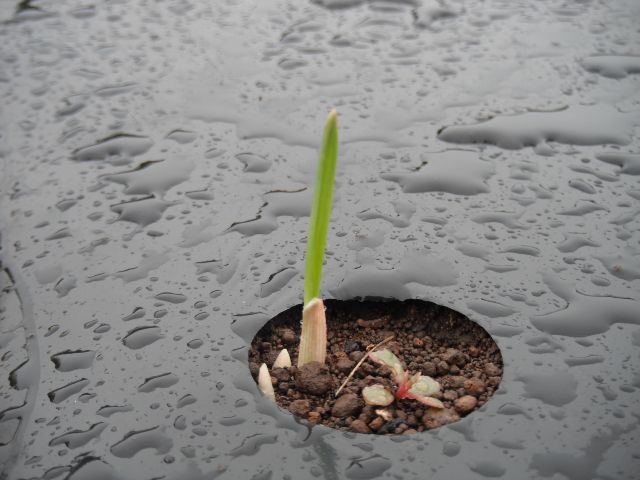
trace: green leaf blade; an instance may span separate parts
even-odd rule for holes
[[[313,298],[319,298],[322,272],[333,197],[338,151],[338,136],[337,111],[333,110],[329,115],[326,122],[321,146],[310,221],[307,242],[307,250],[305,262],[304,305],[308,304]]]
[[[382,350],[376,351],[369,353],[371,360],[379,364],[385,365],[389,367],[393,370],[396,381],[400,382],[403,378],[405,373],[399,360],[391,351],[386,349]]]
[[[391,404],[394,400],[394,395],[386,389],[381,385],[374,385],[372,386],[366,387],[362,390],[362,394],[364,398],[367,403],[373,405],[386,406]]]
[[[422,376],[416,383],[414,383],[409,391],[413,394],[421,396],[430,396],[435,394],[440,391],[440,385],[435,380],[430,377],[426,376]]]
[[[433,408],[435,408],[444,409],[445,407],[443,403],[439,400],[435,398],[431,397],[422,397],[415,395],[410,394],[405,398],[410,398],[416,400]]]
[[[417,400],[431,407],[444,409],[444,404],[439,400],[430,396],[437,394],[440,390],[440,384],[430,377],[422,376],[417,381],[405,395],[405,398],[409,398]]]

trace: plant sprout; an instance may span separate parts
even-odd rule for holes
[[[417,400],[431,407],[440,408],[444,408],[444,405],[439,400],[431,397],[439,392],[440,386],[435,380],[427,376],[422,376],[420,372],[409,378],[409,372],[405,372],[396,356],[387,349],[369,353],[369,357],[375,362],[379,364],[385,365],[392,369],[394,379],[398,384],[398,389],[395,395],[388,389],[381,385],[375,385],[364,388],[362,392],[364,398],[367,403],[374,405],[386,406],[391,404],[394,400],[411,399]]]
[[[298,361],[298,368],[311,361],[325,363],[326,351],[326,319],[323,301],[319,297],[323,263],[332,205],[333,193],[338,150],[338,138],[337,111],[333,110],[329,115],[326,122],[319,156],[319,160],[307,242],[307,250],[305,263],[304,302],[301,338]]]
[[[258,387],[271,401],[276,402],[275,393],[267,365],[263,363],[259,369],[258,382]]]
[[[319,298],[323,262],[331,212],[338,148],[337,110],[333,110],[329,115],[326,122],[321,146],[308,235],[305,266],[304,302],[301,339],[299,351],[298,368],[314,360],[325,364],[326,352],[326,319],[323,301]],[[258,379],[258,388],[275,403],[275,394],[267,365],[261,364]],[[292,366],[288,350],[283,349],[274,362],[273,368]]]
[[[284,350],[281,350],[273,364],[273,368],[282,368],[291,367],[292,365],[291,361],[290,356],[287,349],[282,349]]]

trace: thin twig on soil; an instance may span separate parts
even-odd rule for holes
[[[336,392],[335,396],[337,397],[341,390],[345,387],[348,382],[353,376],[357,370],[368,356],[368,354],[375,350],[384,344],[394,339],[396,334],[394,334],[376,345],[372,347],[370,344],[367,348],[367,355],[364,355],[345,380],[341,386]]]

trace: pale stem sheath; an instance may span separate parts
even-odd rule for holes
[[[326,321],[324,304],[322,300],[318,298],[314,298],[303,308],[303,317],[301,339],[298,360],[298,368],[309,362],[314,361],[325,363],[326,353]]]

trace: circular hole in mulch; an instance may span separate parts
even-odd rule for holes
[[[295,306],[279,314],[262,327],[253,339],[249,353],[251,375],[257,380],[260,365],[265,362],[271,374],[277,404],[297,416],[328,427],[358,433],[381,434],[406,434],[424,431],[457,421],[481,407],[490,399],[500,384],[504,372],[501,351],[486,330],[460,313],[434,303],[417,300],[379,302],[325,300],[328,333],[326,368],[322,367],[327,392],[323,394],[308,394],[308,386],[302,382],[296,368],[301,329],[302,305]],[[410,375],[418,373],[431,377],[440,384],[440,392],[432,396],[444,404],[445,409],[433,408],[416,400],[399,400],[386,407],[365,404],[362,395],[363,387],[379,384],[395,392],[397,388],[389,367],[375,363],[367,357],[337,396],[338,389],[371,347],[394,336],[377,350],[388,349],[396,355]],[[294,367],[272,369],[275,359],[284,347],[289,351]]]

